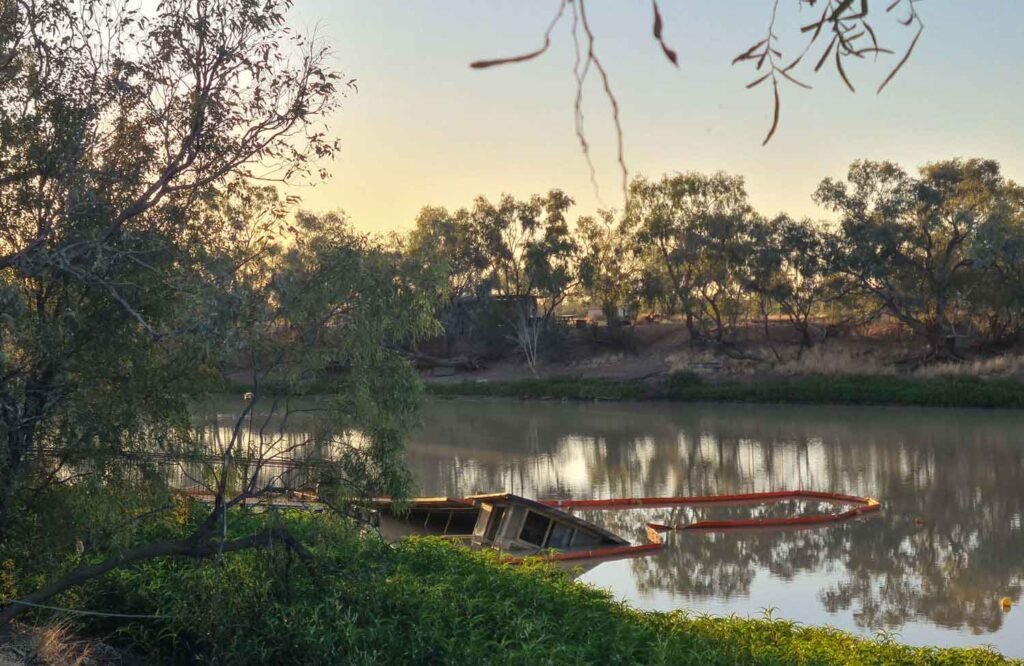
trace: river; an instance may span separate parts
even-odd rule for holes
[[[909,644],[949,646],[990,645],[1007,655],[1024,657],[1024,412],[932,409],[713,404],[567,403],[545,401],[435,400],[425,406],[422,426],[408,441],[409,463],[423,495],[459,495],[505,490],[536,498],[590,498],[719,494],[790,489],[809,489],[875,497],[884,503],[881,515],[817,529],[726,533],[669,532],[665,549],[647,557],[603,563],[581,575],[581,581],[604,588],[636,608],[760,616],[768,608],[774,616],[811,624],[827,624],[863,635],[884,633]],[[589,516],[628,533],[651,515],[629,512]],[[683,522],[709,516],[688,509]],[[999,607],[1002,596],[1014,602],[1008,613]]]

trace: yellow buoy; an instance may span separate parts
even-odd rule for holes
[[[1008,597],[1002,597],[1000,600],[1000,606],[1003,611],[1008,611],[1011,609],[1012,603],[1011,599]]]

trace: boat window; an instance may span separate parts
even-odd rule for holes
[[[544,541],[550,525],[552,521],[541,514],[531,511],[528,512],[519,536],[520,539],[539,547],[544,545]]]
[[[604,542],[604,538],[599,535],[585,531],[578,531],[573,542],[574,546],[598,545]]]
[[[476,510],[454,510],[446,534],[468,535],[473,533],[478,514]]]
[[[497,506],[492,509],[490,520],[488,524],[485,538],[485,542],[493,542],[498,532],[500,525],[504,516],[505,508],[504,506]]]
[[[429,530],[435,530],[443,532],[449,517],[449,511],[430,511],[425,522],[425,527]]]
[[[570,545],[573,535],[574,529],[568,525],[556,522],[552,528],[546,546],[550,548],[556,548],[561,549],[566,548]]]

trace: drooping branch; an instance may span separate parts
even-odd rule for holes
[[[253,535],[225,541],[217,540],[198,540],[193,537],[180,540],[149,544],[124,551],[100,563],[78,567],[63,577],[26,596],[21,600],[30,604],[39,604],[65,591],[105,574],[143,561],[166,557],[206,558],[225,553],[255,549],[271,549],[277,546],[283,546],[298,556],[315,575],[316,569],[313,556],[292,534],[281,528],[267,528]],[[0,626],[4,626],[24,611],[29,610],[30,606],[13,601],[0,614]]]
[[[787,60],[779,44],[776,29],[780,0],[774,0],[766,36],[736,56],[732,63],[753,62],[759,75],[746,86],[751,89],[765,82],[772,84],[772,123],[762,145],[770,141],[778,128],[781,110],[780,84],[786,81],[807,89],[811,87],[795,77],[793,71],[816,46],[825,44],[812,71],[818,72],[830,59],[840,79],[852,92],[856,90],[846,71],[845,61],[850,57],[862,59],[869,55],[894,54],[893,50],[880,45],[874,25],[877,10],[873,13],[867,0],[826,0],[818,17],[800,28],[801,33],[808,36],[805,45],[796,57]],[[549,50],[552,32],[565,13],[566,5],[570,5],[573,18],[570,30],[576,54],[573,69],[576,91],[574,106],[574,129],[596,189],[589,143],[584,134],[582,108],[583,88],[591,68],[598,71],[605,96],[611,105],[617,144],[617,156],[624,183],[629,179],[625,162],[618,101],[612,90],[607,72],[595,49],[595,37],[587,21],[586,0],[559,0],[558,10],[545,31],[543,45],[538,49],[516,56],[474,61],[470,66],[479,69],[534,60]],[[885,9],[886,14],[896,15],[905,10],[905,16],[895,18],[901,26],[918,28],[902,56],[877,89],[880,93],[908,61],[924,29],[924,24],[916,6],[917,0],[893,0]],[[678,68],[678,54],[666,44],[664,37],[664,20],[656,0],[652,0],[653,37],[670,63]],[[796,5],[814,7],[820,0],[796,0]]]
[[[815,20],[801,27],[801,33],[809,36],[802,50],[790,60],[786,58],[778,40],[776,29],[780,0],[774,0],[766,36],[735,57],[731,64],[752,62],[759,76],[745,86],[750,90],[770,80],[772,87],[773,109],[771,125],[762,145],[766,145],[772,139],[779,125],[781,105],[780,83],[788,82],[805,89],[811,89],[810,85],[796,78],[794,71],[819,44],[825,44],[813,68],[815,74],[831,61],[840,80],[852,92],[857,92],[846,71],[845,63],[850,57],[862,59],[869,55],[894,54],[893,50],[880,45],[873,23],[874,18],[867,0],[828,0]],[[909,15],[897,21],[904,26],[918,25],[918,29],[903,55],[878,88],[878,92],[882,91],[907,62],[924,28],[924,24],[915,6],[916,0],[896,0],[887,6],[886,13],[891,13],[905,4],[909,7]],[[817,0],[799,0],[800,5],[814,6]]]
[[[584,86],[592,68],[598,72],[604,94],[611,107],[616,138],[617,160],[621,174],[623,196],[627,195],[629,174],[624,155],[624,144],[618,100],[612,89],[608,74],[595,47],[596,40],[586,15],[586,0],[560,0],[557,12],[546,30],[542,47],[517,56],[474,61],[469,66],[475,69],[484,69],[500,65],[520,63],[534,59],[545,53],[550,45],[552,32],[564,14],[567,5],[571,6],[572,16],[571,32],[576,56],[573,68],[576,91],[574,106],[574,128],[590,173],[591,182],[597,194],[598,189],[589,144],[583,130],[583,114],[582,107]],[[652,0],[653,20],[653,35],[666,57],[674,66],[678,67],[678,54],[666,44],[663,36],[664,22],[656,0]],[[581,49],[581,41],[586,47]]]

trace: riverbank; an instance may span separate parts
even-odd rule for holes
[[[606,592],[577,582],[543,562],[516,567],[498,563],[492,553],[467,550],[438,539],[411,538],[391,547],[376,538],[357,534],[346,523],[326,514],[281,512],[271,518],[241,514],[229,521],[232,535],[259,529],[265,519],[287,529],[309,548],[315,564],[310,569],[282,553],[252,552],[227,553],[214,562],[164,558],[110,574],[61,599],[60,605],[146,615],[142,621],[85,616],[75,628],[81,637],[101,636],[157,663],[187,660],[205,663],[338,663],[361,664],[409,663],[750,664],[1022,664],[985,649],[933,649],[900,645],[888,638],[866,639],[826,627],[810,627],[779,620],[699,616],[683,612],[641,612],[616,601]]]
[[[507,381],[425,381],[428,395],[445,398],[462,397],[498,397],[532,399],[589,400],[653,400],[686,402],[703,401],[811,404],[826,405],[888,405],[995,408],[1024,408],[1024,382],[1016,379],[945,376],[929,377],[882,375],[816,375],[746,379],[711,380],[691,373],[678,373],[650,380],[629,379],[625,380],[583,377],[530,379]]]

